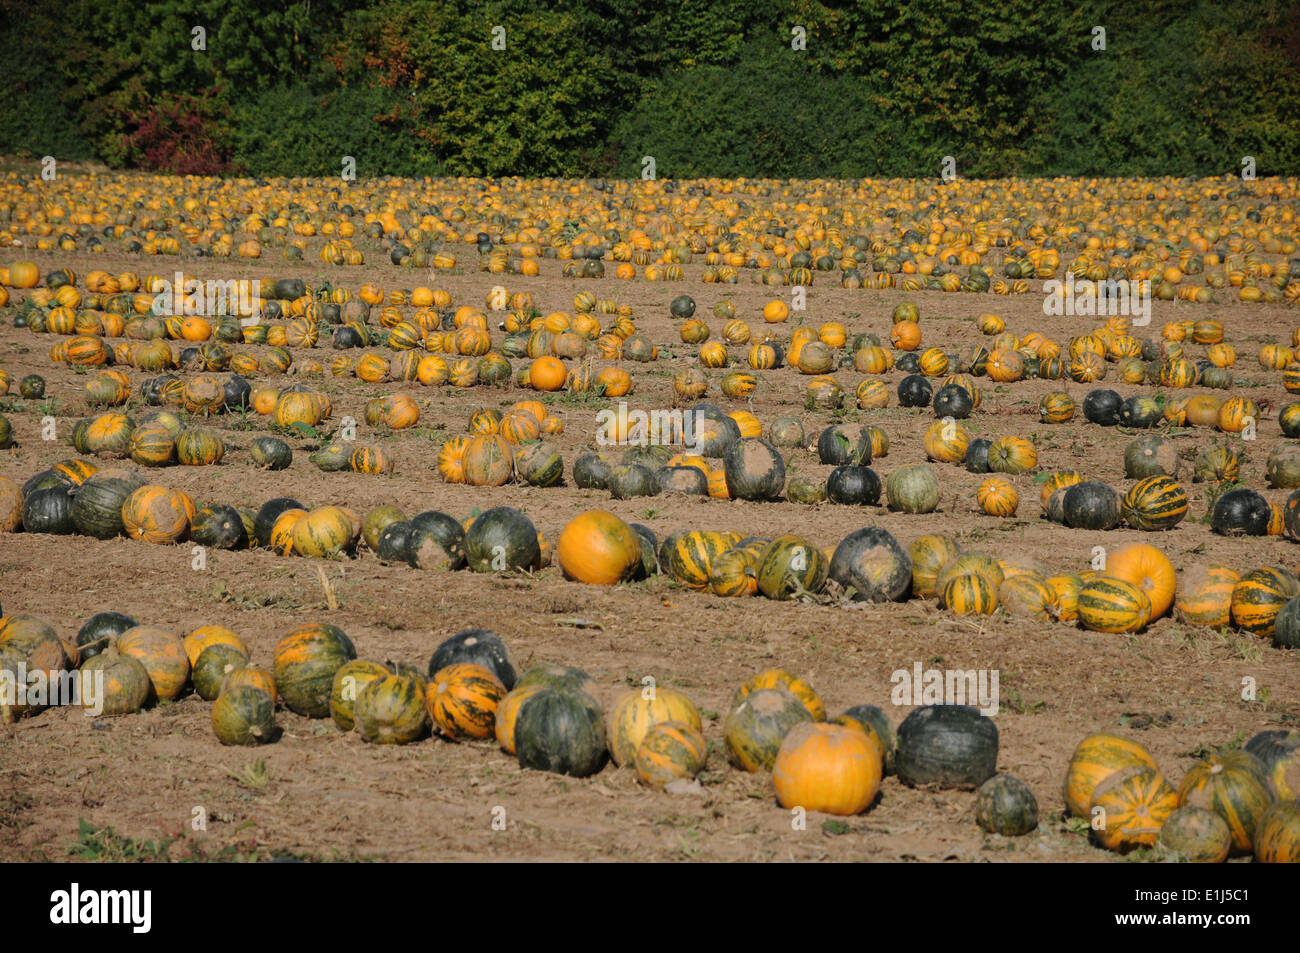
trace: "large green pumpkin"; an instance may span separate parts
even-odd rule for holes
[[[899,779],[910,786],[935,785],[942,787],[977,787],[995,774],[998,749],[998,731],[994,722],[969,705],[926,705],[913,710],[898,728],[897,739],[896,769]]]
[[[123,534],[123,525],[121,513],[123,505],[129,496],[144,484],[133,475],[122,471],[116,471],[124,474],[120,476],[95,475],[88,479],[85,483],[71,491],[72,498],[71,517],[79,533],[101,539],[111,539]]]
[[[465,536],[465,548],[469,567],[475,572],[493,572],[531,569],[541,556],[535,525],[518,509],[503,506],[491,509],[476,518]]]
[[[1171,441],[1157,435],[1146,435],[1135,438],[1126,448],[1124,454],[1125,477],[1129,479],[1143,479],[1154,476],[1176,476],[1178,463],[1177,449]]]
[[[527,699],[518,713],[515,729],[516,752],[520,766],[578,777],[584,777],[597,773],[604,765],[607,755],[604,722],[599,706],[591,696],[581,691],[550,689],[542,689]]]
[[[1085,481],[1065,488],[1063,499],[1063,512],[1064,522],[1068,527],[1095,530],[1109,530],[1118,525],[1120,518],[1120,501],[1114,490],[1107,484],[1096,481]]]
[[[782,600],[791,598],[799,592],[817,593],[825,582],[827,571],[827,560],[821,550],[802,537],[791,534],[786,534],[771,541],[764,549],[759,558],[757,573],[758,589],[769,598]]]
[[[814,720],[807,708],[794,694],[782,687],[751,692],[731,711],[724,724],[724,736],[728,759],[734,765],[747,771],[771,770],[784,738],[796,725]]]

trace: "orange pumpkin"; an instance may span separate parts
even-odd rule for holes
[[[1176,572],[1170,560],[1156,547],[1144,544],[1132,544],[1107,555],[1106,572],[1131,583],[1145,592],[1151,603],[1151,620],[1161,617],[1173,606],[1176,589]]]
[[[154,696],[159,700],[172,700],[179,697],[190,676],[191,666],[183,642],[170,632],[146,626],[137,626],[122,633],[116,641],[117,652],[134,658],[141,663],[149,674]]]
[[[566,577],[582,582],[599,585],[614,585],[629,578],[642,564],[641,541],[639,534],[618,517],[605,510],[589,510],[570,521],[561,532],[557,546],[559,564]]]
[[[878,743],[870,734],[841,725],[824,723],[803,723],[793,727],[783,740],[773,766],[773,784],[779,804],[788,809],[801,807],[807,810],[847,816],[860,813],[870,805],[879,790],[883,772],[883,756]]]

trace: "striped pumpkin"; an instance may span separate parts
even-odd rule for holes
[[[1269,637],[1273,635],[1277,616],[1282,607],[1289,599],[1300,594],[1300,582],[1289,572],[1281,567],[1267,566],[1252,570],[1243,576],[1234,587],[1231,600],[1231,618],[1234,625],[1243,630],[1259,636]]]
[[[634,762],[638,778],[647,785],[661,787],[675,780],[692,778],[704,768],[707,757],[707,744],[698,727],[682,721],[659,722],[648,728],[635,753]]]
[[[721,533],[694,530],[671,536],[665,541],[667,545],[666,553],[661,554],[661,561],[673,578],[692,589],[708,589],[712,561],[731,548],[728,538]]]
[[[750,678],[736,690],[731,700],[731,706],[733,710],[750,695],[758,691],[773,689],[784,689],[796,697],[804,706],[815,721],[825,721],[826,711],[823,701],[807,680],[782,669],[768,669]]]
[[[1078,617],[1078,598],[1085,582],[1078,574],[1061,574],[1047,578],[1045,584],[1052,590],[1056,604],[1056,618],[1060,621],[1076,621]]]
[[[1116,851],[1153,846],[1165,821],[1180,806],[1178,794],[1154,767],[1131,767],[1111,775],[1098,785],[1089,808],[1089,813],[1092,818],[1091,835],[1100,846]]]
[[[957,544],[949,537],[939,534],[928,534],[917,538],[908,549],[912,562],[913,593],[924,598],[937,596],[936,583],[940,570],[959,555]]]
[[[1087,629],[1107,633],[1121,633],[1139,631],[1150,620],[1151,604],[1147,596],[1137,585],[1111,576],[1104,575],[1085,584],[1078,596],[1078,613],[1080,623]]]
[[[1232,619],[1231,612],[1233,593],[1240,579],[1239,572],[1223,564],[1212,564],[1193,567],[1185,571],[1179,580],[1174,606],[1174,616],[1181,623],[1217,628],[1229,625]]]
[[[960,574],[950,579],[944,587],[942,594],[942,604],[951,611],[959,615],[978,614],[988,615],[995,611],[998,605],[998,592],[986,575],[973,572]]]
[[[1044,580],[1031,573],[1023,573],[1004,580],[997,594],[997,603],[1012,616],[1043,621],[1056,621],[1060,614],[1059,603],[1055,590]]]
[[[606,721],[607,746],[615,763],[621,766],[632,765],[648,732],[653,726],[663,723],[682,723],[698,732],[702,730],[701,716],[693,702],[685,694],[672,689],[652,687],[643,689],[633,689],[623,693],[615,702]]]
[[[1262,863],[1300,863],[1300,802],[1293,800],[1275,802],[1259,820],[1254,841],[1254,853],[1256,861]]]
[[[977,489],[976,498],[981,509],[988,515],[1004,518],[1013,516],[1018,506],[1018,495],[1013,485],[1008,481],[998,476],[983,481]]]
[[[1215,754],[1193,766],[1185,776],[1178,792],[1179,804],[1195,806],[1215,812],[1227,823],[1232,840],[1232,853],[1238,855],[1251,854],[1258,821],[1273,802],[1274,797],[1263,765],[1254,755],[1244,751],[1231,750]]]
[[[795,725],[814,721],[806,706],[790,692],[782,688],[769,688],[753,692],[734,708],[724,723],[724,739],[729,759],[735,766],[751,773],[772,768],[784,737]]]
[[[1084,738],[1076,748],[1067,768],[1064,784],[1063,794],[1069,814],[1086,819],[1097,786],[1113,773],[1132,766],[1156,769],[1155,761],[1147,749],[1138,742],[1119,736],[1108,734],[1095,734]]]
[[[489,738],[493,736],[499,706],[507,691],[503,683],[488,668],[470,663],[459,663],[442,668],[435,673],[426,687],[425,698],[429,714],[441,734],[452,741]]]
[[[1156,475],[1141,480],[1128,489],[1121,502],[1121,512],[1125,521],[1133,528],[1146,531],[1160,531],[1172,528],[1184,519],[1188,511],[1188,497],[1185,489],[1170,476]]]
[[[1040,400],[1039,407],[1040,420],[1045,423],[1064,423],[1074,418],[1076,409],[1074,401],[1069,394],[1062,392],[1053,392],[1043,396]]]
[[[421,680],[413,677],[398,675],[385,675],[370,680],[357,696],[354,708],[354,719],[364,741],[380,744],[407,744],[419,739],[429,724]]]

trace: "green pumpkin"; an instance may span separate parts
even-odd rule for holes
[[[255,439],[250,446],[250,455],[253,461],[259,468],[267,470],[281,470],[289,467],[292,461],[292,450],[286,442],[275,437],[263,436]]]
[[[822,587],[827,575],[827,560],[822,551],[805,539],[797,535],[787,534],[773,540],[764,549],[759,558],[757,571],[758,589],[769,598],[783,600],[792,598],[799,592],[817,593]]]
[[[195,691],[203,700],[212,701],[218,697],[228,675],[237,670],[246,667],[248,663],[248,656],[236,646],[224,643],[217,643],[205,647],[194,662],[192,680]]]
[[[212,708],[211,719],[214,731],[219,741],[224,745],[240,745],[247,746],[265,744],[274,740],[275,729],[274,716],[274,703],[270,695],[261,689],[247,685],[237,685],[220,694]]]
[[[109,648],[115,647],[117,636],[139,624],[134,618],[118,612],[106,611],[95,614],[82,625],[76,636],[76,643],[83,662],[100,654]]]
[[[491,509],[476,518],[466,534],[465,545],[468,564],[475,572],[494,572],[532,569],[541,555],[535,525],[518,509],[503,506]]]
[[[890,509],[910,514],[931,513],[937,508],[940,496],[939,482],[932,468],[927,464],[913,464],[896,469],[886,478],[886,490]]]
[[[202,546],[229,550],[246,548],[250,544],[243,518],[235,507],[223,504],[214,504],[198,511],[192,523],[190,540]]]
[[[516,720],[515,735],[516,753],[520,766],[578,777],[586,777],[599,771],[607,759],[605,729],[599,705],[587,693],[571,690],[543,689],[530,696],[521,706]]]
[[[1011,775],[999,774],[988,779],[978,789],[976,801],[976,822],[985,831],[1005,836],[1020,836],[1028,833],[1038,826],[1038,804],[1030,788],[1021,780]]]
[[[85,535],[100,539],[112,539],[122,534],[124,528],[121,514],[123,505],[128,497],[144,484],[133,474],[117,471],[124,474],[120,477],[97,474],[89,478],[85,483],[71,491],[72,499],[71,516],[77,531]]]

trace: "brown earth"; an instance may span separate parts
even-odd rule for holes
[[[52,710],[0,730],[0,858],[66,859],[82,821],[133,840],[180,836],[203,856],[292,854],[316,858],[578,860],[1109,860],[1062,814],[1061,779],[1073,747],[1086,733],[1115,730],[1142,740],[1175,784],[1198,755],[1300,719],[1297,659],[1252,636],[1192,629],[1166,617],[1138,635],[1115,636],[997,616],[960,618],[926,603],[842,606],[726,599],[683,589],[664,577],[608,590],[567,582],[555,566],[531,576],[435,575],[381,563],[371,554],[327,562],[252,552],[209,552],[205,571],[191,569],[191,547],[18,534],[0,537],[0,599],[7,614],[34,613],[71,632],[92,613],[112,608],[180,633],[215,622],[238,630],[264,665],[284,632],[305,620],[328,619],[348,631],[363,657],[424,663],[441,639],[467,626],[487,626],[506,639],[517,668],[544,661],[582,666],[598,680],[605,704],[647,675],[686,692],[705,713],[711,755],[699,795],[653,793],[613,765],[584,781],[522,769],[493,745],[426,741],[404,748],[371,746],[325,722],[280,712],[280,741],[259,749],[224,749],[211,734],[208,704],[193,695],[135,716],[92,721],[73,709]],[[614,501],[598,490],[446,486],[432,468],[442,439],[463,432],[472,410],[539,396],[516,388],[436,389],[320,378],[341,416],[361,417],[366,399],[406,389],[422,409],[416,429],[387,436],[359,423],[358,440],[377,440],[397,458],[392,477],[318,473],[298,438],[292,468],[275,474],[253,470],[243,447],[264,428],[235,430],[236,418],[216,418],[229,448],[221,466],[146,471],[147,480],[182,489],[199,501],[255,506],[277,495],[365,510],[389,502],[411,513],[435,507],[463,519],[476,507],[519,506],[552,541],[572,516],[598,506],[664,534],[690,526],[769,536],[794,531],[825,547],[864,524],[884,527],[906,544],[925,532],[950,532],[962,546],[1037,560],[1055,572],[1088,568],[1094,547],[1141,541],[1161,545],[1179,569],[1201,562],[1298,567],[1294,545],[1284,538],[1230,540],[1213,535],[1202,520],[1210,501],[1206,485],[1183,480],[1192,498],[1188,520],[1167,534],[1070,531],[1039,519],[1038,490],[1030,476],[1012,478],[1022,497],[1017,518],[999,521],[974,510],[975,474],[936,464],[944,490],[941,511],[920,517],[841,507],[674,498]],[[839,828],[814,814],[802,832],[775,802],[769,778],[731,769],[722,750],[721,725],[733,689],[759,669],[781,667],[809,677],[834,713],[852,704],[880,704],[897,725],[911,708],[891,705],[891,672],[922,666],[1000,671],[999,769],[1028,781],[1040,802],[1039,830],[1019,840],[987,836],[975,826],[973,794],[913,790],[888,777],[877,806]],[[636,381],[631,407],[672,407],[671,375],[694,360],[666,309],[673,296],[690,292],[717,337],[721,324],[708,310],[723,297],[760,333],[762,304],[783,289],[700,283],[698,265],[680,283],[568,280],[547,260],[539,278],[411,273],[386,264],[342,268],[233,260],[183,262],[198,277],[325,277],[342,286],[446,287],[460,303],[480,304],[493,284],[531,292],[542,311],[569,310],[580,289],[633,306],[637,326],[661,346],[658,363],[626,365]],[[805,324],[836,320],[887,340],[892,308],[906,296],[920,305],[924,343],[951,350],[982,339],[972,320],[982,310],[1002,314],[1015,334],[1035,329],[1061,342],[1096,325],[1095,318],[1045,318],[1040,293],[1012,297],[840,289],[821,276],[809,291]],[[1037,420],[1038,397],[1060,388],[1080,402],[1091,385],[1038,381],[996,387],[984,379],[984,403],[967,424],[975,434],[1033,437],[1042,470],[1073,468],[1123,489],[1122,450],[1131,435],[1081,422],[1049,427]],[[45,375],[52,407],[10,396],[2,403],[20,446],[0,453],[0,474],[20,481],[72,452],[66,440],[76,419],[88,415],[80,375],[47,359],[52,339],[12,327],[0,325],[0,365],[14,376]],[[1265,490],[1264,459],[1280,438],[1275,411],[1286,398],[1278,372],[1261,370],[1253,355],[1263,341],[1289,343],[1295,313],[1283,306],[1156,303],[1148,337],[1169,320],[1219,317],[1238,348],[1239,391],[1271,403],[1245,465],[1242,480],[1280,502],[1287,491]],[[849,401],[837,420],[878,423],[890,436],[889,454],[874,465],[882,478],[899,465],[925,461],[920,435],[934,418],[928,409],[853,410],[852,394],[861,374],[839,370]],[[760,373],[752,408],[765,423],[780,414],[800,415],[810,442],[833,416],[803,409],[805,377],[787,368]],[[558,443],[568,464],[594,439],[597,411],[613,402],[546,398],[566,424]],[[40,267],[171,273],[177,262],[116,255],[36,255]],[[823,481],[828,471],[810,451],[788,452],[788,474]],[[1172,434],[1183,453],[1222,437],[1206,429]],[[324,569],[341,605],[329,612],[318,575]],[[41,418],[56,416],[59,441],[41,441]],[[715,389],[724,371],[710,371],[710,399],[734,409]],[[124,856],[131,844],[117,840],[95,856]],[[1156,389],[1105,382],[1126,396]],[[208,814],[207,831],[190,827],[199,806]],[[320,347],[309,356],[327,366],[335,353]],[[1241,698],[1247,677],[1257,685],[1254,702]],[[505,809],[506,830],[492,829],[497,807]],[[0,265],[26,256],[0,249]]]

